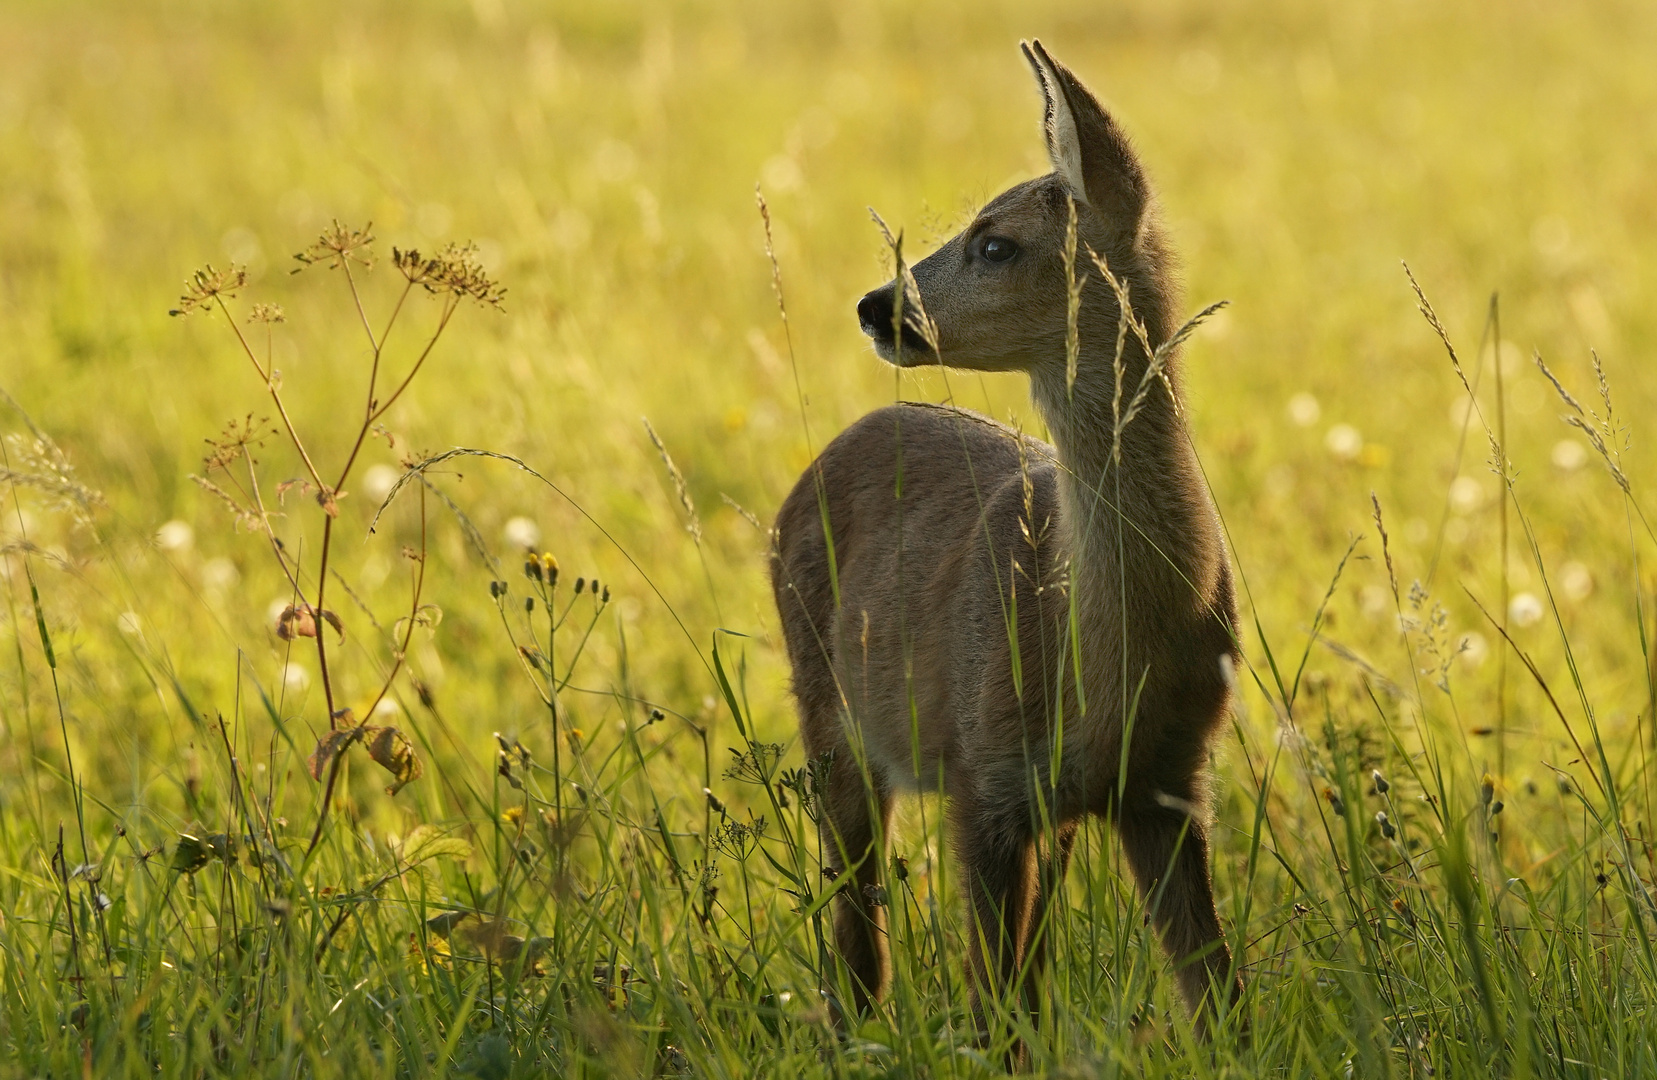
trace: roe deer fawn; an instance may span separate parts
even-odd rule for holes
[[[878,850],[895,793],[940,787],[949,797],[951,834],[971,897],[973,1002],[981,1026],[987,997],[1023,985],[1029,1007],[1044,955],[1045,904],[1062,879],[1080,818],[1093,812],[1111,819],[1200,1029],[1207,1031],[1217,992],[1233,1002],[1242,989],[1215,910],[1208,862],[1206,756],[1229,705],[1230,666],[1237,661],[1233,584],[1217,514],[1206,493],[1177,401],[1174,318],[1177,287],[1143,170],[1118,126],[1076,77],[1035,42],[1022,46],[1045,96],[1045,134],[1054,172],[1011,188],[989,203],[966,230],[857,305],[861,327],[888,362],[1027,373],[1054,447],[960,409],[901,403],[869,414],[836,438],[800,479],[777,515],[772,571],[807,754],[828,756],[820,828],[827,861],[850,879],[835,900],[834,936],[860,1011],[885,992],[890,974]],[[1073,302],[1068,286],[1090,260],[1094,270]]]

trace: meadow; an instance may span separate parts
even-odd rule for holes
[[[344,2],[271,5],[7,0],[0,19],[0,1076],[980,1076],[1000,1073],[1009,1039],[1026,1040],[1035,1070],[1072,1077],[1656,1076],[1657,492],[1649,463],[1657,293],[1657,9],[1646,3],[1174,2]],[[871,206],[921,255],[1009,183],[1046,171],[1037,94],[1016,44],[1037,35],[1112,106],[1148,162],[1186,281],[1186,309],[1230,301],[1185,348],[1186,409],[1240,579],[1246,664],[1235,719],[1216,755],[1214,883],[1249,992],[1211,1042],[1196,1037],[1107,827],[1086,830],[1054,928],[1052,999],[1036,1027],[1011,1014],[990,1046],[974,1040],[962,969],[968,927],[936,798],[906,804],[886,850],[896,990],[878,1013],[839,1033],[810,768],[799,747],[766,565],[769,518],[813,453],[854,418],[895,398],[955,402],[1042,433],[1022,378],[888,368],[859,335],[852,305],[893,270]]]

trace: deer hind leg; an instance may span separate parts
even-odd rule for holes
[[[1037,876],[1037,890],[1030,913],[1024,991],[1026,1008],[1033,1014],[1039,1014],[1041,991],[1052,951],[1053,928],[1049,912],[1062,888],[1078,829],[1078,822],[1070,822],[1057,827],[1039,861]]]
[[[1215,1013],[1214,990],[1226,995],[1230,1006],[1238,1000],[1242,987],[1219,924],[1208,865],[1209,849],[1206,825],[1183,807],[1163,805],[1152,792],[1130,793],[1124,800],[1117,822],[1125,854],[1176,969],[1176,979],[1201,1033],[1207,1033]]]
[[[885,898],[881,895],[881,845],[877,842],[885,833],[893,800],[890,788],[881,777],[865,774],[848,744],[842,743],[834,752],[823,802],[820,828],[823,856],[838,880],[849,873],[853,879],[843,884],[834,902],[834,945],[851,979],[853,1015],[862,1014],[885,995],[890,977],[890,965]]]

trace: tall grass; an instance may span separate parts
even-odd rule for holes
[[[1630,116],[1650,92],[1632,64],[1650,16],[1514,16],[1490,84],[1515,103],[1457,113],[1472,84],[1443,58],[1479,39],[1483,17],[1450,5],[1329,28],[1283,4],[1284,54],[1245,24],[1137,10],[1111,50],[1075,62],[1119,99],[1163,182],[1198,294],[1236,300],[1191,346],[1194,426],[1246,587],[1241,706],[1217,764],[1215,876],[1229,936],[1245,964],[1247,1035],[1197,1041],[1109,833],[1086,829],[1053,927],[1052,1007],[989,1047],[974,1041],[962,965],[969,928],[933,801],[905,810],[885,849],[895,988],[888,1005],[842,1036],[815,822],[815,773],[796,747],[760,570],[766,537],[726,502],[766,515],[814,438],[890,395],[889,375],[857,360],[843,295],[881,279],[879,236],[846,239],[867,200],[942,199],[1025,166],[987,147],[1040,146],[1011,41],[1094,17],[1041,8],[1028,28],[985,13],[959,24],[955,46],[907,48],[940,12],[871,16],[857,47],[802,50],[828,16],[810,9],[530,15],[349,8],[323,58],[265,24],[216,13],[101,14],[83,43],[52,11],[10,12],[0,130],[41,213],[7,216],[6,383],[0,631],[0,1076],[986,1075],[1022,1037],[1039,1069],[1088,1076],[1636,1076],[1654,1073],[1652,534],[1638,439],[1652,391],[1636,363],[1650,320],[1625,301],[1650,275],[1644,246],[1604,243],[1616,220],[1637,240],[1642,203],[1601,219],[1557,163],[1612,145],[1615,122],[1534,124],[1530,80],[1597,55],[1577,97],[1540,103],[1554,120]],[[405,247],[488,229],[480,258],[512,286],[506,317],[458,318],[386,417],[364,395],[393,307],[429,332],[449,309],[388,265],[362,280],[366,329],[340,270],[280,276],[261,250],[230,309],[251,350],[209,319],[165,320],[175,274],[220,247],[282,251],[322,204],[377,221]],[[792,319],[783,342],[748,192],[766,174]],[[1344,169],[1383,159],[1453,195],[1393,197],[1385,169],[1348,191],[1300,147],[1314,141]],[[240,418],[204,454],[263,483],[263,510],[194,460],[226,414]],[[1534,196],[1474,181],[1509,144]],[[955,380],[962,403],[1005,412],[1019,388]],[[1419,317],[1391,260],[1423,248]],[[240,173],[228,144],[264,146],[288,163]],[[141,120],[193,175],[133,145]],[[1468,119],[1521,115],[1527,134],[1497,137]],[[1479,324],[1491,280],[1504,284],[1503,327]],[[1222,187],[1207,138],[1247,164]],[[442,142],[418,110],[447,109],[457,141]],[[289,321],[247,324],[252,304],[280,301]],[[1644,148],[1623,142],[1607,171],[1642,168]],[[74,56],[84,86],[29,58]],[[960,61],[981,45],[999,60],[964,80]],[[976,135],[954,141],[944,86]],[[1504,342],[1539,341],[1547,374]],[[1579,338],[1621,339],[1598,365]],[[681,100],[749,111],[687,117]],[[233,281],[208,276],[197,295],[214,303]],[[239,500],[234,517],[192,471]]]

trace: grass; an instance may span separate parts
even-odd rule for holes
[[[831,1033],[810,773],[795,742],[759,521],[834,431],[894,396],[956,401],[1037,428],[1020,380],[891,373],[859,341],[850,304],[891,271],[865,206],[906,229],[912,254],[948,233],[969,203],[1046,167],[1017,37],[1039,35],[1115,106],[1150,164],[1187,271],[1189,310],[1230,299],[1185,351],[1193,429],[1246,586],[1243,702],[1217,760],[1215,878],[1228,930],[1247,960],[1249,1038],[1195,1042],[1108,834],[1085,832],[1058,924],[1052,1008],[1031,1040],[1036,1067],[1083,1076],[1636,1076],[1654,1073],[1652,492],[1645,463],[1657,219],[1652,144],[1633,136],[1657,103],[1657,17],[1644,5],[1268,4],[1237,12],[1197,5],[548,5],[351,4],[264,11],[195,4],[10,4],[0,15],[0,419],[6,433],[0,657],[0,1075],[981,1075],[1001,1059],[968,1038],[960,900],[934,800],[906,806],[888,852],[896,986],[890,1005],[843,1041]],[[371,347],[341,272],[289,262],[334,221],[373,224],[380,265],[358,281],[377,336],[404,285],[390,252],[472,237],[506,311],[460,309],[404,396],[362,436]],[[280,303],[268,364],[319,479],[348,475],[330,515],[308,477],[265,384],[220,318],[169,319],[188,271],[246,264],[235,313]],[[229,418],[279,432],[252,452],[290,571],[310,596],[326,549],[326,618],[303,611],[268,539],[195,482]],[[385,350],[388,380],[408,373],[446,303],[415,289]],[[436,462],[368,526],[401,466],[459,446],[492,452]],[[789,321],[779,324],[753,182],[766,189]],[[1460,359],[1455,368],[1398,266],[1407,257]],[[1529,358],[1535,351],[1585,411],[1575,413]]]

